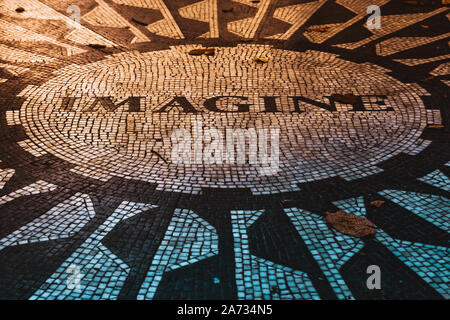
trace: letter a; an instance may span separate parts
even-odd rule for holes
[[[367,268],[366,272],[367,274],[371,274],[367,280],[366,283],[368,289],[370,290],[377,289],[381,289],[381,271],[379,266],[375,265],[371,265]]]

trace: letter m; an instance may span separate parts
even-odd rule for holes
[[[116,104],[111,100],[111,97],[96,97],[94,101],[84,109],[83,108],[83,112],[92,112],[97,111],[101,108],[108,112],[113,112],[123,105],[128,103],[129,107],[128,112],[140,112],[140,102],[143,97],[130,97]]]

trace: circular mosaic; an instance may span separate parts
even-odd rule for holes
[[[450,12],[440,1],[409,2],[384,0],[69,0],[2,0],[0,7],[0,262],[0,299],[227,300],[316,299],[449,299],[449,259],[450,165],[450,136],[448,31]]]
[[[418,95],[427,93],[417,86],[402,83],[387,75],[383,69],[371,64],[359,64],[341,59],[331,54],[314,51],[298,52],[255,45],[240,45],[231,48],[219,47],[213,57],[188,55],[193,46],[176,46],[169,50],[142,53],[136,52],[114,55],[100,61],[84,65],[71,65],[55,72],[55,77],[40,86],[26,88],[20,95],[27,98],[21,109],[20,118],[28,136],[42,149],[78,166],[78,171],[102,178],[117,176],[156,183],[166,189],[195,190],[204,187],[241,187],[259,190],[283,191],[291,189],[295,183],[340,176],[348,180],[378,172],[373,166],[415,145],[427,122],[425,109]],[[177,143],[183,143],[191,161],[174,161],[173,151]],[[238,161],[239,144],[245,135],[245,159]],[[190,136],[188,140],[172,136],[180,129]],[[268,158],[264,163],[259,153],[265,146]],[[230,160],[228,145],[233,142],[234,159]],[[257,64],[254,57],[263,57],[268,63]],[[212,138],[209,129],[216,129],[219,135]],[[275,169],[264,175],[264,167]],[[208,151],[216,141],[216,151]],[[201,152],[200,158],[195,158],[195,152]],[[252,160],[252,153],[258,152]]]

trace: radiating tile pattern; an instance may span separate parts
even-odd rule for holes
[[[450,248],[400,240],[393,238],[381,229],[377,228],[376,236],[376,240],[380,242],[402,261],[406,265],[413,270],[425,281],[446,299],[450,299],[450,289],[449,285],[450,269]],[[366,210],[363,197],[360,197],[341,201],[333,203],[348,213],[354,214],[362,217],[366,217]],[[405,198],[409,196],[410,203],[417,201],[415,193],[409,193]],[[394,191],[386,191],[385,196]]]
[[[132,39],[131,43],[147,42],[151,40],[136,27],[111,8],[105,1],[101,0],[96,0],[98,6],[88,13],[82,17],[85,21],[95,26],[103,26],[115,28],[127,28],[132,32],[135,37]]]
[[[25,0],[20,2],[20,4],[14,0],[4,0],[1,7],[0,12],[6,15],[10,15],[15,18],[22,19],[28,18],[37,19],[55,20],[60,19],[62,15],[52,8],[47,6],[41,2],[36,0]],[[20,7],[24,9],[23,13],[15,10]]]
[[[394,239],[381,229],[377,236],[377,240],[383,244],[399,258],[404,263],[421,277],[425,281],[431,286],[445,299],[450,299],[450,289],[449,285],[450,269],[450,259],[449,257],[450,249],[446,247],[442,247],[418,243],[414,243],[409,241],[402,241]]]
[[[405,28],[406,27],[424,20],[428,18],[446,11],[447,10],[445,7],[434,10],[428,13],[411,14],[395,15],[391,15],[383,16],[382,19],[383,27],[379,29],[374,29],[370,30],[373,34],[372,36],[360,41],[353,43],[342,44],[337,46],[349,49],[354,49],[366,44],[377,39]],[[448,37],[447,33],[443,38]],[[405,48],[408,48],[408,45],[405,45]]]
[[[266,15],[268,11],[270,4],[272,0],[261,0],[256,4],[257,10],[255,17],[239,20],[233,21],[228,23],[228,30],[233,33],[244,38],[254,38],[263,19]]]
[[[232,211],[231,216],[233,227],[234,246],[236,271],[236,282],[238,299],[257,300],[280,300],[293,299],[298,300],[309,299],[318,299],[320,298],[306,273],[283,266],[277,264],[253,255],[250,252],[248,240],[247,230],[259,217],[264,211]]]
[[[54,61],[54,58],[47,56],[42,55],[11,47],[6,45],[0,44],[0,59],[8,62],[19,63],[28,63],[49,62]]]
[[[185,18],[199,21],[208,23],[209,25],[210,31],[204,34],[199,37],[212,38],[219,38],[218,12],[218,5],[217,0],[203,0],[205,1],[200,1],[179,9],[180,15]]]
[[[289,208],[284,210],[286,214],[291,220],[300,235],[329,282],[338,299],[354,299],[353,295],[338,270],[355,254],[364,246],[363,242],[356,238],[342,234],[334,230],[328,228],[324,220],[315,214],[299,208]]]
[[[450,179],[443,173],[439,170],[436,170],[421,178],[417,179],[421,181],[432,185],[436,187],[444,190],[448,192],[450,192]]]
[[[179,39],[183,39],[184,35],[177,24],[170,11],[167,7],[163,0],[113,0],[114,3],[137,7],[158,10],[160,11],[164,19],[155,22],[151,24],[146,27],[149,31],[158,35],[165,36],[170,38]]]
[[[16,143],[26,151],[37,157],[47,154],[48,153],[44,151],[37,146],[29,139],[26,140],[23,140]]]
[[[298,29],[304,25],[308,20],[322,5],[327,2],[324,0],[319,0],[310,2],[292,5],[284,7],[280,7],[275,10],[273,17],[288,23],[292,25],[286,32],[269,37],[268,38],[274,39],[285,40],[289,39]]]
[[[32,300],[58,300],[65,299],[69,300],[100,299],[116,299],[128,275],[130,268],[118,257],[102,244],[102,240],[119,223],[145,211],[157,207],[149,204],[127,202],[123,202],[107,220],[94,232],[90,236],[56,271],[30,298]],[[72,278],[73,272],[79,272],[78,277]]]
[[[358,216],[365,217],[366,213],[364,199],[363,197],[359,197],[357,198],[353,198],[342,200],[332,202],[335,206],[349,214],[353,214]]]
[[[397,190],[384,190],[384,191],[378,193],[415,214],[444,230],[448,232],[450,231],[450,200],[444,197],[440,196]],[[449,185],[448,183],[449,179],[441,175],[440,178],[445,181],[440,183],[443,185],[444,189],[448,189]],[[425,180],[429,183],[436,181],[426,177],[421,179]]]
[[[58,41],[52,38],[26,29],[22,27],[12,23],[4,20],[0,20],[0,36],[3,41],[9,41],[13,42],[18,40],[19,38],[21,42],[47,43],[49,43],[65,49],[67,56],[70,56],[74,54],[78,54],[86,52],[86,50]]]
[[[448,62],[440,65],[435,69],[431,72],[429,73],[435,76],[446,75],[450,74],[450,62]]]
[[[419,139],[404,152],[405,154],[412,155],[412,156],[415,155],[419,154],[427,148],[431,143],[431,141],[427,140]]]
[[[0,191],[15,173],[15,170],[13,169],[7,168],[9,169],[0,169]]]
[[[75,43],[87,45],[91,43],[111,46],[115,45],[115,43],[107,39],[81,24],[74,22],[74,20],[52,8],[37,0],[29,0],[21,1],[19,5],[16,0],[4,0],[0,9],[0,13],[19,21],[24,18],[43,20],[50,20],[63,22],[67,26],[71,26],[71,28],[63,28],[61,31],[65,39],[75,42]],[[19,6],[25,10],[22,12],[17,12],[16,10]]]
[[[393,37],[380,43],[376,45],[377,53],[378,55],[385,56],[390,55],[413,48],[416,48],[436,41],[450,37],[450,33],[446,33],[441,35],[433,37]]]
[[[21,245],[45,241],[67,238],[72,236],[78,232],[96,215],[91,201],[87,195],[77,193],[69,199],[60,203],[49,211],[0,240],[0,250],[9,246]]]
[[[18,66],[1,63],[0,64],[0,68],[2,68],[13,75],[13,76],[17,76],[22,74],[30,70],[29,68],[26,68]]]
[[[317,31],[305,32],[304,34],[311,42],[318,43],[322,43],[336,35],[342,31],[350,27],[361,20],[367,16],[366,11],[368,7],[372,5],[381,6],[391,1],[388,0],[375,0],[377,1],[369,0],[337,0],[336,3],[349,10],[356,14],[354,17],[342,23],[320,25],[321,27],[325,27],[325,31]],[[349,48],[354,45],[353,44],[351,45],[344,45]]]
[[[40,180],[36,182],[17,190],[6,195],[0,197],[0,205],[1,205],[19,198],[23,196],[28,196],[36,194],[45,193],[51,191],[57,190],[57,186],[54,185],[41,180]]]
[[[414,66],[428,63],[443,60],[448,59],[450,58],[450,54],[445,54],[447,55],[438,56],[430,58],[416,59],[415,58],[409,59],[395,59],[393,60],[399,62],[408,66]]]
[[[448,7],[439,4],[414,6],[388,0],[260,0],[86,0],[69,2],[80,7],[81,25],[66,11],[69,1],[43,0],[3,0],[0,4],[0,256],[0,299],[159,299],[163,298],[222,299],[298,299],[449,298],[449,177],[448,52]],[[251,141],[251,130],[279,130],[279,170],[268,175],[266,164],[193,163],[179,166],[172,162],[173,130],[185,129],[192,137],[216,128],[224,137],[227,129],[247,129],[248,136],[242,144],[249,155],[256,154],[257,144]],[[360,239],[341,234],[325,223],[324,212],[338,209],[376,221],[376,237]],[[382,266],[382,290],[371,290],[366,286],[368,263]],[[381,30],[367,28],[369,5],[381,6]],[[214,55],[192,56],[190,49],[214,48]],[[378,199],[386,201],[380,208],[367,204]],[[256,63],[255,57],[267,59],[266,63]]]
[[[158,288],[159,283],[166,272],[191,265],[200,261],[214,256],[218,254],[218,238],[215,229],[207,222],[190,210],[182,209],[176,209],[172,218],[171,222],[154,258],[137,296],[137,300],[148,300],[153,298]]]
[[[442,125],[442,119],[441,115],[440,110],[436,110],[430,109],[432,110],[427,110],[428,123],[431,124],[438,125]]]
[[[8,110],[6,113],[6,119],[7,125],[12,126],[16,125],[20,125],[20,111],[18,110]]]

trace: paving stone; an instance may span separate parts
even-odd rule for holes
[[[0,299],[261,299],[449,299],[450,131],[448,61],[449,15],[447,6],[431,4],[413,8],[398,1],[382,0],[253,1],[185,0],[3,0],[0,9],[0,271]],[[382,289],[371,289],[367,286],[368,268],[374,265],[381,268]],[[369,5],[381,6],[381,29],[369,29],[367,23]]]

